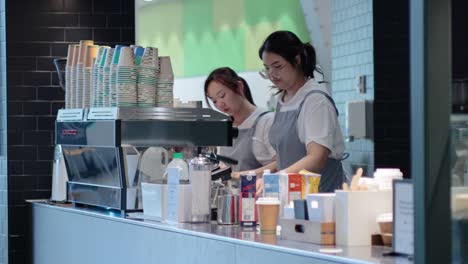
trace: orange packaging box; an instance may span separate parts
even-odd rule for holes
[[[299,200],[301,199],[302,185],[302,175],[297,173],[289,173],[288,176],[288,203],[292,202],[295,200]]]

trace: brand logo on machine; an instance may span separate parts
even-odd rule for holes
[[[65,129],[63,130],[62,131],[62,135],[77,135],[78,131],[79,130],[73,129]]]

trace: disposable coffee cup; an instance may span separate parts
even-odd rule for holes
[[[92,40],[81,40],[79,46],[78,59],[77,64],[80,65],[84,64],[86,59],[86,47],[94,44]]]
[[[144,50],[141,60],[141,65],[144,66],[150,66],[155,67],[158,69],[159,69],[158,50],[157,48],[147,47]]]
[[[128,47],[122,47],[120,50],[119,60],[118,62],[118,66],[135,66],[135,60],[132,48]]]
[[[258,220],[260,227],[260,233],[276,233],[277,222],[278,218],[280,201],[276,198],[268,197],[261,197],[256,201],[258,213]]]
[[[70,67],[74,66],[73,63],[74,56],[76,48],[77,49],[79,49],[79,45],[75,44],[69,44],[68,47],[67,58],[67,62],[66,66]]]
[[[93,63],[93,59],[95,59],[98,53],[99,46],[95,45],[88,45],[90,46],[86,46],[85,52],[85,56],[84,67],[89,68],[87,67],[91,67]]]

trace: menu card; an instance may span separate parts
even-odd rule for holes
[[[393,220],[393,228],[394,232],[393,237],[393,252],[410,255],[414,255],[414,213],[413,190],[413,185],[411,181],[405,180],[394,180],[393,193],[394,200],[393,203],[394,211]]]

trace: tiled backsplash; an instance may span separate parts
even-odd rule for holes
[[[345,131],[345,105],[347,101],[364,99],[373,100],[374,114],[374,140],[364,140],[360,139],[346,143],[346,151],[350,153],[349,159],[344,161],[345,167],[350,173],[359,165],[367,169],[365,174],[371,177],[375,167],[396,167],[401,168],[405,175],[410,176],[409,157],[410,150],[409,143],[410,134],[409,115],[409,20],[409,7],[406,1],[391,1],[353,0],[333,0],[332,5],[332,55],[333,95],[340,111],[340,123]],[[360,75],[366,75],[366,93],[361,94],[356,91],[356,78]]]
[[[8,264],[8,198],[7,163],[6,150],[7,146],[6,113],[5,108],[6,110],[6,58],[5,56],[6,52],[5,29],[5,0],[0,0],[0,264]]]
[[[409,53],[409,6],[408,1],[374,1],[373,11],[374,15],[374,76],[375,84],[374,101],[375,167],[397,167],[401,169],[406,177],[410,176],[410,112]]]
[[[373,53],[374,49],[373,44],[373,25],[372,0],[333,0],[332,5],[332,89],[334,98],[340,113],[339,120],[343,131],[343,135],[346,136],[345,125],[346,112],[345,111],[346,102],[356,100],[361,100],[365,99],[370,100],[374,100],[374,60]],[[374,144],[372,140],[366,140],[361,139],[351,142],[346,142],[346,152],[350,153],[349,158],[343,162],[346,169],[350,174],[357,166],[365,168],[366,175],[373,171],[374,157]],[[355,80],[358,75],[366,75],[366,93],[362,94],[358,93],[355,87]]]
[[[452,3],[452,49],[454,56],[452,56],[452,64],[453,78],[468,78],[468,49],[466,48],[468,45],[468,37],[465,30],[468,23],[468,17],[466,14],[466,10],[468,10],[468,1],[464,0],[453,0]]]
[[[64,106],[64,93],[58,84],[58,79],[52,63],[53,59],[66,56],[68,44],[84,39],[92,39],[99,45],[134,44],[134,0],[6,0],[7,43],[8,123],[8,199],[9,221],[16,224],[9,226],[9,263],[28,263],[30,258],[27,232],[29,217],[24,199],[35,198],[46,198],[50,196],[51,175],[53,152],[54,123],[57,110]],[[1,91],[5,91],[4,82]]]

